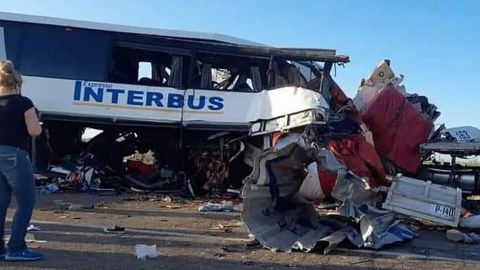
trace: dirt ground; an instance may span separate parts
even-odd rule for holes
[[[273,252],[251,244],[248,234],[240,221],[241,202],[236,202],[234,213],[202,213],[197,211],[198,206],[204,204],[206,200],[180,201],[167,197],[142,194],[138,195],[105,196],[64,193],[47,195],[40,194],[32,223],[41,227],[44,231],[31,233],[38,242],[28,244],[31,248],[44,253],[46,257],[43,261],[22,263],[0,261],[0,269],[10,270],[17,269],[36,269],[40,270],[55,269],[129,269],[283,269],[474,269],[480,267],[480,247],[449,242],[445,238],[443,231],[424,232],[415,240],[378,251],[350,249],[341,249],[328,254],[294,252],[290,253]],[[139,260],[134,256],[134,247],[137,244],[157,245],[162,255],[155,259]],[[122,234],[105,233],[102,229],[116,225],[126,228],[126,232]],[[14,204],[12,204],[7,221],[7,230],[10,225]]]

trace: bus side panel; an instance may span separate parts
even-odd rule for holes
[[[215,123],[248,123],[261,120],[273,119],[287,115],[312,109],[317,109],[328,108],[328,104],[320,93],[308,89],[297,87],[280,87],[282,88],[247,93],[228,91],[202,90],[188,89],[185,94],[186,106],[183,117],[183,121],[187,122],[201,121]],[[197,106],[204,103],[202,110],[193,110],[188,107]]]
[[[41,113],[46,114],[50,114],[96,118],[111,119],[112,122],[119,120],[132,120],[155,123],[179,123],[181,119],[181,106],[183,103],[178,99],[183,97],[184,91],[173,88],[118,84],[100,82],[34,77],[26,75],[22,93],[32,99]]]

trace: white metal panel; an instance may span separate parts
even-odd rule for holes
[[[195,94],[196,95],[209,97],[214,96],[221,97],[224,101],[224,108],[221,112],[208,114],[203,118],[199,119],[198,114],[193,111],[184,114],[184,121],[205,120],[219,122],[227,122],[244,123],[251,122],[262,119],[271,119],[310,109],[328,108],[328,105],[322,95],[317,92],[303,88],[293,87],[284,87],[279,89],[266,90],[256,93],[249,93],[229,91],[191,90],[186,91],[187,96]]]
[[[196,90],[182,90],[166,87],[159,87],[70,80],[25,76],[22,92],[33,100],[40,112],[55,114],[144,121],[159,122],[189,122],[247,124],[262,119],[271,119],[310,109],[323,108],[328,108],[328,104],[318,92],[296,87],[287,87],[255,93],[247,93],[228,91]],[[89,85],[95,92],[100,87],[104,88],[103,95],[100,101],[84,100],[86,89]],[[169,106],[170,95],[185,99],[183,107],[175,106]],[[161,106],[152,103],[147,105],[146,96],[150,95],[160,95],[164,98],[158,100]],[[113,98],[111,93],[104,91],[107,89],[116,89],[123,92],[117,95],[117,99]],[[75,94],[77,90],[82,94],[75,99]],[[77,89],[80,83],[82,89]],[[136,98],[132,103],[132,96]],[[129,95],[133,93],[129,101]]]
[[[435,184],[412,178],[402,176],[393,181],[389,190],[387,197],[383,205],[383,208],[391,210],[395,212],[414,217],[424,219],[451,226],[456,227],[458,226],[461,209],[462,191],[458,188],[453,188]]]

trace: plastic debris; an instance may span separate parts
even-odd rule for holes
[[[156,245],[152,245],[138,244],[136,245],[135,246],[135,255],[137,258],[138,259],[144,260],[148,258],[156,258],[162,254],[157,250],[157,249]]]
[[[32,224],[27,227],[27,231],[31,232],[42,231],[44,230],[40,227],[36,226]]]
[[[233,204],[234,203],[225,201],[221,203],[212,203],[210,202],[198,208],[198,211],[203,212],[232,212],[233,210]]]
[[[50,168],[50,171],[56,173],[67,175],[71,174],[72,172],[72,171],[65,169],[61,167],[54,167]]]
[[[40,193],[45,194],[51,194],[56,192],[59,191],[59,187],[55,184],[49,184],[40,188]]]

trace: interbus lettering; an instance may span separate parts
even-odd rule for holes
[[[221,111],[224,107],[224,98],[217,96],[208,97],[203,95],[187,95],[172,93],[164,93],[148,91],[144,91],[137,89],[122,89],[107,83],[96,83],[76,81],[75,84],[73,97],[74,101],[80,101],[88,103],[96,103],[108,105],[121,105],[169,108],[178,109],[183,108],[201,111],[199,110]]]
[[[143,106],[144,104],[143,100],[143,96],[144,92],[140,91],[129,90],[128,92],[127,99],[127,103],[128,105],[132,105]]]
[[[159,107],[163,107],[163,104],[161,100],[163,99],[163,95],[161,93],[153,92],[147,92],[146,97],[146,106],[153,106],[153,103],[155,103],[155,106]]]
[[[223,109],[224,105],[223,102],[223,98],[219,97],[211,97],[209,100],[210,105],[208,105],[208,108],[211,110],[219,110]]]
[[[182,108],[184,105],[183,99],[183,95],[175,94],[169,94],[168,97],[168,103],[167,107],[172,108]]]
[[[98,88],[95,90],[91,87],[85,87],[84,90],[84,96],[83,100],[86,101],[90,101],[90,96],[94,101],[98,102],[102,102],[103,100],[103,94],[104,88]]]
[[[197,105],[194,104],[195,102],[194,96],[189,96],[188,99],[188,107],[192,108],[193,109],[200,109],[204,107],[205,105],[205,96],[200,96]]]
[[[119,89],[114,89],[110,88],[106,90],[106,92],[111,94],[111,99],[112,103],[117,104],[119,101],[119,95],[125,93],[125,90]]]

